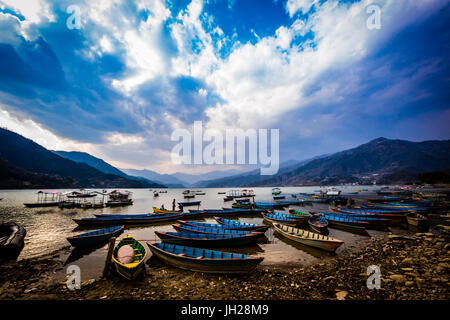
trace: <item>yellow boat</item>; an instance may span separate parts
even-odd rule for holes
[[[136,278],[144,268],[144,261],[147,254],[147,251],[144,245],[132,237],[130,236],[125,236],[117,245],[114,249],[112,259],[114,264],[116,268],[117,273],[129,280],[132,280]],[[117,254],[119,249],[125,245],[130,245],[134,250],[134,262],[125,264],[120,262],[117,258]]]
[[[153,212],[156,213],[181,213],[184,211],[182,210],[178,210],[172,211],[174,210],[168,210],[162,209],[155,207],[153,207]]]

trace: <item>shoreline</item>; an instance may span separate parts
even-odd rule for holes
[[[64,269],[62,261],[57,258],[67,247],[39,257],[21,260],[15,263],[0,265],[0,300],[17,299],[100,300],[107,299],[165,300],[197,300],[202,299],[223,300],[248,300],[335,299],[362,300],[369,299],[446,300],[450,299],[449,287],[450,261],[450,228],[448,224],[450,217],[449,212],[434,216],[430,231],[407,236],[390,234],[386,236],[374,236],[362,247],[355,251],[348,251],[324,261],[309,265],[283,264],[267,266],[259,265],[251,274],[241,275],[220,275],[192,272],[167,266],[155,258],[151,266],[146,263],[146,272],[141,279],[130,282],[116,276],[96,281],[82,279],[81,289],[70,291],[67,287],[65,281],[55,282],[55,275]],[[381,270],[381,289],[367,289],[366,281],[369,276],[366,272],[369,265],[378,265]]]

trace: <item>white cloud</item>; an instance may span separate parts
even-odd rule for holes
[[[300,11],[304,14],[308,13],[313,5],[319,1],[317,0],[288,0],[286,4],[286,9],[290,16],[291,17],[293,17],[296,12]]]

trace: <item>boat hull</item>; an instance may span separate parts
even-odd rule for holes
[[[104,243],[112,237],[117,237],[123,232],[124,228],[123,226],[120,228],[107,233],[99,234],[98,235],[92,234],[93,232],[86,233],[84,237],[71,237],[67,238],[67,239],[72,246],[77,247],[86,247],[96,245],[102,243]],[[102,231],[106,231],[104,228]]]
[[[163,242],[170,243],[178,245],[186,246],[203,247],[221,247],[238,246],[242,246],[250,244],[255,242],[263,233],[258,232],[254,232],[250,234],[228,237],[225,235],[219,238],[209,237],[209,235],[205,234],[205,238],[182,238],[180,233],[180,237],[171,235],[167,233],[155,231],[155,233]]]

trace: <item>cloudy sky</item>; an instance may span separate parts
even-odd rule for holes
[[[51,149],[86,151],[122,168],[147,168],[163,172],[212,170],[210,166],[191,168],[171,164],[170,152],[175,143],[170,141],[171,133],[178,128],[191,129],[194,121],[201,120],[207,128],[223,129],[228,128],[280,128],[280,160],[301,159],[350,148],[380,136],[417,141],[450,138],[450,1],[440,0],[325,1],[319,0],[135,0],[85,0],[0,0],[0,124]],[[374,4],[380,9],[380,28],[367,27],[374,13],[367,8]],[[74,4],[79,11],[67,10]],[[80,28],[68,28],[78,22]]]

